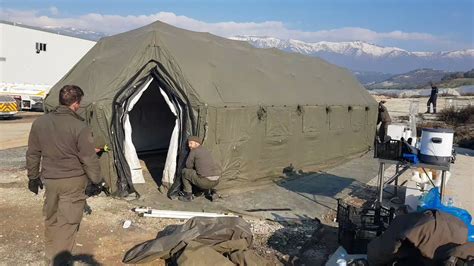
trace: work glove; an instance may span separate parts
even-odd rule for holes
[[[35,178],[37,179],[30,179],[28,183],[28,189],[32,192],[37,195],[39,191],[39,187],[41,189],[43,189],[43,184],[40,178]]]
[[[97,184],[95,184],[91,182],[89,182],[86,188],[85,193],[88,197],[96,196],[98,195],[102,192],[104,192],[107,196],[110,195],[108,188],[105,187],[105,182],[101,182]]]
[[[84,210],[83,211],[86,215],[90,215],[92,214],[92,210],[91,208],[87,203],[87,201],[84,206]]]

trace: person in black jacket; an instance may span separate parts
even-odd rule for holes
[[[427,109],[426,113],[430,113],[430,109],[431,103],[433,106],[433,113],[436,113],[436,109],[438,93],[438,88],[432,83],[430,83],[431,87],[431,92],[430,97],[428,100],[427,105]]]

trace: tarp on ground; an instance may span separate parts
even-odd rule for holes
[[[178,225],[164,230],[158,234],[157,238],[140,244],[127,251],[123,259],[123,263],[144,263],[152,261],[158,258],[173,261],[179,265],[267,265],[266,260],[260,257],[251,251],[253,236],[249,224],[240,217],[219,217],[215,218],[201,217],[194,217],[182,225]]]
[[[245,42],[231,40],[206,33],[183,30],[158,21],[141,28],[101,39],[51,90],[45,100],[45,109],[50,110],[58,104],[58,91],[66,84],[78,84],[85,92],[81,112],[91,126],[98,146],[106,144],[114,150],[101,158],[102,173],[113,191],[120,189],[133,190],[129,168],[126,164],[121,146],[124,136],[119,124],[124,111],[124,104],[131,95],[152,76],[177,104],[183,108],[181,117],[182,123],[178,163],[183,161],[186,155],[185,138],[192,133],[205,139],[204,146],[210,149],[220,168],[222,176],[220,188],[251,184],[259,178],[280,174],[284,168],[290,165],[298,169],[310,170],[327,161],[366,150],[372,145],[375,129],[377,103],[348,70],[338,67],[318,58],[272,49],[258,49]],[[177,163],[178,173],[183,164]]]

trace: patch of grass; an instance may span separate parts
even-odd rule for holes
[[[454,79],[442,82],[439,85],[438,83],[438,87],[443,87],[452,88],[469,85],[474,85],[474,78],[457,78],[455,79]]]
[[[399,95],[397,93],[393,93],[386,92],[382,93],[376,94],[378,96],[383,96],[391,98],[399,98]]]
[[[407,115],[403,115],[405,116],[401,116],[397,117],[400,119],[398,120],[404,121],[408,121],[409,120],[409,116]]]
[[[457,109],[453,107],[442,110],[439,114],[439,121],[429,121],[421,123],[417,125],[417,132],[420,138],[422,128],[450,128],[455,131],[454,136],[454,142],[461,147],[465,148],[474,149],[474,106],[469,105],[463,108]]]
[[[460,109],[455,109],[454,107],[443,109],[439,114],[439,119],[444,122],[448,124],[456,126],[463,125],[467,123],[474,123],[474,106],[469,105]]]
[[[465,126],[456,128],[455,132],[454,141],[461,147],[465,148],[474,149],[474,126],[472,125],[470,126]]]
[[[417,124],[417,137],[421,137],[422,129],[425,128],[454,128],[451,126],[446,124],[446,123],[439,121],[426,121]]]

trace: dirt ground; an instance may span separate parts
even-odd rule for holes
[[[43,233],[44,229],[42,213],[43,193],[35,195],[28,190],[24,158],[26,147],[18,147],[4,150],[0,150],[0,211],[1,215],[0,224],[0,265],[44,265],[44,238]],[[145,201],[128,201],[107,197],[102,194],[97,197],[89,198],[88,203],[92,209],[92,214],[84,216],[78,236],[74,252],[76,260],[84,262],[78,265],[122,265],[121,261],[126,251],[138,244],[148,240],[154,239],[158,232],[164,229],[169,225],[184,223],[185,220],[149,218],[140,217],[131,210]],[[259,254],[275,264],[287,261],[294,261],[297,257],[300,261],[307,261],[314,265],[322,264],[337,246],[335,226],[322,225],[317,219],[308,218],[277,222],[251,217],[243,217],[250,223],[254,237],[253,249]],[[329,243],[320,243],[316,240],[321,238],[321,234],[313,235],[317,228],[325,228],[325,234],[324,239]],[[125,229],[121,226],[127,219],[133,223],[129,228]],[[146,265],[164,265],[164,261],[157,260]],[[327,224],[334,224],[332,220],[326,219]]]
[[[43,194],[35,195],[28,190],[25,166],[26,145],[31,124],[41,113],[22,112],[13,119],[1,120],[0,125],[3,129],[0,140],[0,265],[44,265],[44,229],[42,212]],[[183,223],[185,220],[148,218],[139,217],[131,209],[147,202],[145,201],[128,201],[102,196],[87,199],[93,211],[91,215],[84,215],[74,252],[75,259],[87,265],[122,265],[121,261],[126,251],[138,244],[153,238],[168,225]],[[327,218],[321,217],[323,224],[316,217],[287,220],[277,222],[247,215],[245,218],[251,225],[254,236],[253,250],[275,264],[282,263],[293,264],[299,258],[299,264],[306,263],[313,265],[323,264],[326,259],[337,247],[337,231],[333,216]],[[163,200],[164,196],[142,195],[146,198]],[[126,220],[130,220],[132,224],[127,230],[121,227]],[[164,265],[164,261],[157,260],[147,265]],[[153,205],[169,207],[172,202],[164,202]],[[199,199],[194,205],[198,205],[204,199]],[[160,193],[150,189],[149,193]]]
[[[154,238],[158,232],[162,230],[168,225],[185,223],[185,220],[149,218],[140,217],[132,211],[136,204],[122,200],[107,197],[103,195],[88,199],[88,203],[93,210],[91,215],[85,215],[79,232],[74,253],[77,259],[91,265],[122,265],[121,261],[126,251],[138,244]],[[43,256],[43,229],[44,231],[42,212],[43,194],[35,195],[26,189],[27,183],[24,169],[11,169],[1,172],[0,193],[0,202],[2,217],[0,221],[0,265],[44,265]],[[254,248],[260,255],[277,264],[281,261],[288,261],[295,257],[301,257],[300,251],[308,242],[313,241],[312,237],[315,230],[322,225],[316,220],[289,221],[284,223],[257,219],[247,217],[246,219],[251,225],[254,236]],[[333,250],[335,246],[325,244],[317,246],[317,251],[307,252],[306,259],[316,262],[322,263]],[[121,226],[127,219],[133,223],[129,228],[125,229]],[[332,243],[336,242],[334,231],[327,231]],[[164,265],[164,261],[157,260],[145,265]]]
[[[28,191],[24,157],[29,129],[32,121],[41,113],[21,113],[17,119],[0,121],[0,125],[3,129],[0,140],[0,265],[44,265],[43,258],[43,222],[42,211],[43,195],[35,195]],[[74,253],[76,258],[88,265],[122,265],[121,261],[126,251],[138,244],[154,238],[159,231],[172,224],[184,223],[184,220],[148,218],[139,217],[130,210],[140,205],[140,201],[128,201],[115,199],[101,195],[87,200],[93,211],[91,215],[84,216],[78,236]],[[315,217],[276,222],[254,217],[243,217],[251,224],[254,235],[254,249],[262,256],[276,264],[281,262],[288,264],[322,265],[330,254],[337,248],[337,231],[334,212],[328,208],[327,213],[319,217]],[[460,188],[467,198],[473,188],[473,180],[468,182],[474,161],[474,156],[470,155],[460,155],[453,173],[457,180],[452,188]],[[405,99],[388,99],[387,107],[394,112],[394,116],[403,116],[408,114],[409,102]],[[368,189],[351,194],[353,202],[359,203],[375,196],[373,190]],[[461,206],[473,210],[474,202],[460,198],[455,200],[466,202]],[[125,220],[130,220],[133,224],[127,229],[121,228]],[[164,261],[157,260],[146,265],[164,265]],[[421,113],[426,98],[419,99]]]

